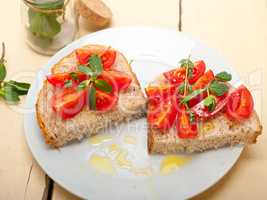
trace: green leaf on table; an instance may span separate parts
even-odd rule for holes
[[[216,74],[215,78],[220,81],[226,82],[227,81],[231,81],[232,77],[233,76],[225,71],[224,71],[222,72],[221,72],[217,74]]]
[[[217,82],[219,81],[213,80],[215,81],[212,81],[208,88],[211,93],[217,96],[221,96],[225,94],[227,92],[228,92],[229,89],[227,85],[223,83]]]
[[[15,87],[13,87],[9,85],[6,85],[0,89],[0,96],[5,100],[8,102],[12,103],[16,103],[20,100],[19,96],[17,92],[14,88]]]
[[[9,80],[11,81],[5,82],[5,85],[9,85],[9,86],[13,87],[13,88],[18,94],[19,95],[23,95],[27,94],[30,87],[30,84],[28,83],[22,82],[18,82],[13,80]]]
[[[3,60],[0,64],[0,81],[3,81],[5,78],[7,73],[6,68]]]
[[[186,104],[184,103],[186,103],[197,96],[202,93],[207,89],[205,88],[203,89],[194,90],[193,92],[186,96],[182,99],[181,99],[180,103]]]
[[[204,99],[203,103],[205,107],[207,107],[210,112],[214,110],[216,106],[216,97],[212,96],[214,95],[210,95]]]
[[[109,93],[112,91],[112,86],[107,82],[103,80],[99,79],[98,79],[93,83],[95,83],[95,87],[101,90],[102,91]]]
[[[89,94],[89,105],[90,109],[95,110],[96,108],[96,88],[93,86],[92,85],[89,89],[88,96]]]

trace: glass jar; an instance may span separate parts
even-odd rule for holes
[[[78,20],[75,7],[75,2],[72,0],[21,0],[21,13],[24,30],[27,44],[35,51],[41,54],[48,55],[52,55],[60,49],[74,40],[77,32],[78,26],[77,20]]]

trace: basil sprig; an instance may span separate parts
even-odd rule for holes
[[[103,67],[101,59],[98,55],[92,55],[89,60],[87,65],[82,65],[78,66],[78,70],[83,73],[91,77],[87,80],[82,81],[78,86],[78,90],[83,90],[88,88],[88,92],[89,98],[88,97],[90,108],[94,110],[96,109],[96,88],[102,91],[107,93],[111,93],[112,91],[112,87],[109,83],[104,80],[100,79],[98,79],[98,77],[103,71]]]
[[[30,87],[30,85],[29,83],[19,82],[13,80],[5,81],[6,76],[7,72],[5,64],[5,46],[3,42],[2,44],[2,55],[0,59],[0,97],[2,97],[5,101],[13,103],[19,102],[20,99],[19,96],[27,94]]]
[[[220,81],[226,82],[227,81],[231,81],[232,77],[233,76],[225,71],[223,71],[221,72],[217,74],[216,74],[215,78]]]

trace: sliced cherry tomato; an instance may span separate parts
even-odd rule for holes
[[[72,88],[66,88],[68,89],[64,89],[58,93],[53,96],[51,100],[51,104],[54,111],[58,113],[62,119],[68,119],[73,117],[79,113],[83,108],[86,103],[86,92],[85,90],[81,91],[77,91],[76,89]]]
[[[115,61],[116,57],[116,51],[112,50],[108,50],[104,52],[101,56],[102,64],[103,64],[103,68],[106,70],[111,68]]]
[[[190,109],[192,109],[192,110],[195,114],[198,119],[206,119],[212,117],[223,110],[225,107],[229,99],[229,97],[228,95],[224,95],[219,98],[217,97],[217,101],[215,109],[212,111],[210,111],[204,106],[203,101],[202,101]]]
[[[175,94],[176,88],[176,86],[174,85],[162,85],[160,86],[150,86],[146,88],[145,89],[146,94],[148,98],[149,103],[156,104],[156,105],[160,103],[166,101],[164,100],[168,99]]]
[[[155,107],[151,108],[151,106],[149,106],[148,113],[148,121],[150,125],[154,126],[162,131],[165,131],[171,128],[173,125],[175,121],[177,114],[177,110],[173,104],[171,100],[168,100],[163,103],[165,104],[161,104],[161,108],[159,109]]]
[[[196,137],[198,133],[197,128],[197,122],[190,122],[189,115],[189,114],[186,110],[185,106],[182,106],[179,110],[177,120],[176,127],[179,138],[187,139],[194,138]]]
[[[107,111],[114,107],[116,104],[118,100],[118,96],[112,93],[108,93],[98,90],[96,90],[96,110],[101,111]]]
[[[170,81],[170,83],[175,84],[179,84],[183,82],[184,82],[186,74],[186,69],[184,68],[177,68],[164,73],[163,74],[166,79]],[[206,65],[205,65],[204,61],[200,60],[201,61],[196,61],[194,64],[194,66],[191,78],[189,78],[189,83],[192,84],[196,82],[204,73],[206,69]]]
[[[234,119],[238,121],[241,121],[245,119],[249,118],[253,110],[254,104],[252,96],[249,90],[243,85],[242,85],[235,90],[235,91],[230,94],[229,100],[226,107],[226,112],[230,119]]]
[[[78,49],[75,51],[76,55],[76,59],[77,59],[79,64],[84,65],[88,64],[89,59],[92,54],[92,52],[85,49]]]
[[[197,80],[193,86],[193,90],[201,89],[205,87],[213,80],[214,80],[214,72],[213,74],[212,70],[209,70]]]
[[[189,83],[192,84],[196,82],[205,72],[206,68],[206,65],[204,61],[202,60],[198,61],[197,60],[194,64],[194,66],[192,76],[189,80]]]
[[[184,82],[185,78],[186,70],[185,68],[176,68],[178,69],[174,69],[163,73],[164,77],[172,84],[179,84],[183,82]]]
[[[73,79],[68,71],[68,74],[67,72],[65,73],[58,73],[47,76],[47,78],[48,82],[52,84],[53,86],[62,88],[64,85],[66,81],[71,80]],[[82,81],[87,79],[88,78],[87,75],[79,72],[75,72],[77,76],[78,79],[76,80],[72,80],[77,83],[78,83]]]
[[[128,88],[132,81],[132,78],[127,74],[119,71],[113,70],[109,70],[107,71],[103,71],[101,75],[97,78],[100,79],[102,79],[106,81],[111,85],[112,85],[113,91],[114,92],[120,91],[128,89]]]

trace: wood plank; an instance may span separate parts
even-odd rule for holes
[[[1,122],[0,137],[0,152],[1,156],[0,159],[0,199],[8,199],[12,200],[23,199],[41,199],[44,187],[44,174],[34,160],[26,144],[23,126],[23,116],[19,109],[23,108],[23,103],[17,106],[8,106],[2,101],[0,101],[0,118]],[[25,43],[25,39],[22,33],[20,14],[20,6],[19,1],[9,1],[0,7],[0,23],[1,25],[0,42],[5,42],[6,46],[6,56],[8,72],[8,79],[15,78],[20,80],[25,79],[32,80],[36,74],[37,70],[41,68],[44,63],[48,60],[48,57],[39,56],[30,50]]]
[[[266,104],[266,96],[263,95],[267,88],[266,79],[262,75],[266,75],[267,53],[267,28],[266,24],[267,14],[266,0],[260,0],[256,1],[250,0],[238,0],[234,1],[228,0],[185,0],[182,6],[183,11],[182,22],[183,25],[182,30],[191,33],[201,40],[221,53],[224,57],[230,61],[241,76],[248,87],[250,87],[255,98],[256,109],[261,117],[264,127],[267,121]],[[265,187],[267,183],[267,175],[265,172],[267,164],[267,155],[263,152],[267,151],[266,143],[267,139],[265,130],[257,145],[251,146],[245,149],[236,165],[222,180],[210,189],[193,199],[259,199],[264,199],[267,194]]]

